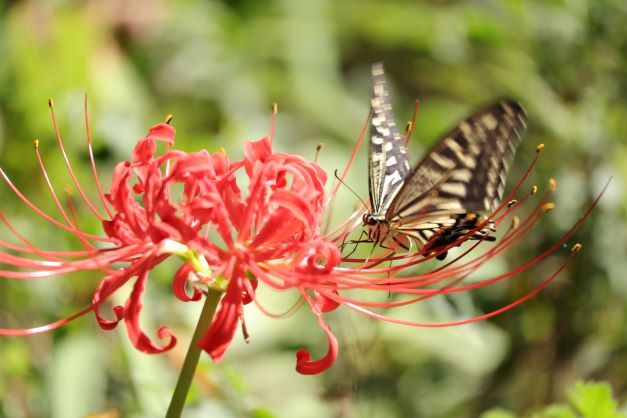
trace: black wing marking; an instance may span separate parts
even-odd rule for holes
[[[526,114],[521,105],[514,101],[504,99],[463,121],[436,143],[406,180],[389,207],[385,219],[396,224],[401,229],[407,229],[426,216],[441,216],[492,211],[497,206],[503,195],[507,169],[521,138],[521,132],[526,128]]]
[[[395,121],[389,97],[389,91],[382,63],[374,63],[372,67],[372,86],[369,155],[369,190],[372,214],[384,214],[411,171],[404,139],[401,135]]]

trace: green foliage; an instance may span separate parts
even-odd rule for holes
[[[516,415],[506,410],[498,408],[496,408],[482,414],[481,418],[517,418]]]
[[[568,404],[551,405],[525,416],[529,418],[626,418],[627,414],[619,411],[617,401],[614,399],[611,386],[606,382],[576,382],[574,386],[568,391]],[[492,409],[482,414],[480,418],[517,418],[518,415],[503,409]]]
[[[587,418],[625,418],[627,415],[617,411],[617,403],[613,398],[611,386],[607,383],[581,382],[577,382],[575,386],[569,395],[569,400],[578,413]]]

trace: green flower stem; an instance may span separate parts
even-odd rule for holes
[[[186,355],[166,416],[166,418],[180,418],[183,410],[186,398],[200,358],[201,350],[196,344],[197,342],[206,331],[211,323],[221,296],[222,292],[210,289],[205,296],[205,302],[191,342]]]

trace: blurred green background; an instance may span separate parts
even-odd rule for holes
[[[476,417],[497,406],[521,416],[567,398],[567,389],[579,379],[607,380],[618,400],[627,400],[627,244],[625,176],[627,169],[627,4],[624,0],[486,0],[482,1],[256,0],[28,1],[0,2],[0,163],[18,186],[41,207],[55,213],[32,149],[32,140],[40,137],[42,153],[58,191],[69,181],[55,142],[46,99],[53,96],[66,146],[77,174],[90,185],[84,130],[83,95],[88,93],[97,162],[105,186],[115,162],[127,159],[136,140],[168,113],[174,114],[178,148],[188,151],[225,148],[234,159],[241,155],[243,139],[258,139],[268,132],[271,102],[280,104],[275,149],[313,157],[317,143],[326,143],[319,160],[328,171],[343,167],[368,114],[370,63],[384,60],[399,124],[411,117],[415,98],[422,101],[410,152],[415,160],[442,131],[477,107],[504,95],[520,99],[529,113],[530,126],[516,158],[510,181],[521,174],[541,141],[547,145],[533,178],[543,189],[549,177],[557,178],[556,207],[533,234],[485,271],[485,275],[518,266],[560,237],[578,218],[611,175],[614,180],[596,210],[572,241],[585,244],[573,263],[543,292],[513,311],[476,325],[444,329],[417,329],[381,323],[341,310],[328,317],[340,340],[340,358],[330,370],[319,376],[301,376],[294,371],[296,349],[309,346],[315,356],[323,354],[327,341],[306,309],[284,320],[269,320],[250,307],[245,313],[252,342],[244,344],[239,333],[221,365],[202,359],[202,375],[190,395],[188,417]],[[169,286],[176,263],[167,264],[152,274],[142,321],[151,336],[159,325],[171,325],[180,339],[175,351],[157,357],[139,353],[129,345],[123,326],[106,333],[90,314],[57,331],[29,337],[0,338],[0,417],[80,417],[105,412],[122,417],[159,417],[165,412],[199,307],[176,301]],[[67,277],[24,281],[0,280],[0,327],[28,327],[54,321],[86,306],[101,277],[78,273]],[[504,306],[550,274],[568,254],[566,248],[528,272],[500,285],[450,300],[430,301],[411,307],[415,319],[437,320],[449,314],[465,317]],[[77,243],[36,217],[2,184],[0,205],[20,231],[38,245],[51,249],[76,248]],[[347,181],[361,196],[367,196],[366,155],[362,150]],[[335,207],[337,220],[355,205],[355,197],[343,190]],[[294,299],[284,295],[263,294],[266,306],[278,311]],[[83,226],[98,233],[100,227],[85,208],[78,208]],[[0,238],[8,239],[6,228],[1,227]]]

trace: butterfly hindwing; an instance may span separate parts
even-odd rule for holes
[[[384,214],[411,171],[404,138],[400,133],[395,121],[389,96],[389,88],[385,78],[382,62],[372,65],[373,88],[372,86],[371,105],[372,109],[370,127],[369,162],[369,190],[373,213]]]
[[[465,119],[435,144],[406,180],[386,212],[386,219],[390,222],[407,223],[435,213],[463,214],[485,212],[492,212],[502,199],[508,166],[520,141],[520,135],[526,126],[524,110],[516,101],[504,99]]]

